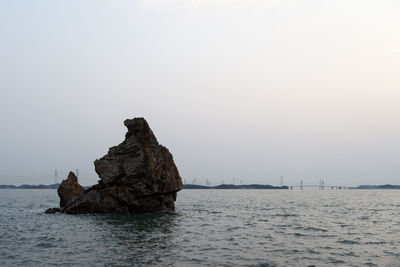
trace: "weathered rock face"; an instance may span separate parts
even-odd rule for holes
[[[176,193],[183,188],[182,181],[171,154],[164,146],[160,145],[146,121],[142,118],[136,118],[131,120],[126,120],[124,123],[128,130],[124,141],[117,146],[110,148],[108,154],[94,162],[96,171],[101,179],[98,184],[87,190],[85,193],[66,205],[62,211],[69,214],[86,213],[121,213],[126,214],[144,212],[167,211],[175,211],[174,201],[176,200]]]
[[[78,180],[74,173],[70,172],[66,180],[63,180],[58,189],[57,192],[60,198],[60,208],[64,207],[67,203],[84,194],[85,190],[82,186],[79,185]]]

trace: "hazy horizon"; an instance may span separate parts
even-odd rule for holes
[[[58,168],[58,182],[66,177],[69,171],[79,168],[79,180],[82,185],[95,184],[98,180],[92,161],[105,155],[110,147],[122,143],[126,130],[122,122],[128,118],[145,117],[160,143],[170,150],[183,179],[204,184],[207,179],[213,184],[237,182],[279,185],[281,175],[285,184],[296,185],[302,180],[306,184],[318,184],[321,178],[327,185],[400,184],[400,125],[399,121],[400,107],[400,1],[284,1],[193,0],[83,1],[0,1],[0,109],[1,129],[0,184],[50,184],[54,182],[54,170]]]

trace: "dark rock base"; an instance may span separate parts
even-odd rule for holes
[[[45,213],[46,214],[53,214],[59,212],[61,212],[60,208],[50,208],[46,210]]]
[[[120,192],[111,191],[108,189],[99,189],[86,192],[85,194],[79,197],[74,201],[67,204],[62,211],[63,213],[72,214],[98,213],[121,214],[149,213],[150,212],[171,212],[175,211],[174,201],[176,200],[176,191],[168,194],[161,194],[145,196],[141,196],[135,199],[129,199],[133,197]],[[116,195],[112,193],[118,193]]]

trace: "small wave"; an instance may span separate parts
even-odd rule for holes
[[[311,231],[322,232],[328,232],[328,230],[320,228],[314,227],[308,226],[310,227],[297,227],[294,229],[299,230]]]
[[[312,249],[308,248],[307,251],[307,253],[314,254],[321,254],[321,253]]]
[[[272,267],[279,266],[273,263],[258,263],[260,264],[250,265],[248,266],[257,267]]]
[[[300,215],[296,214],[276,214],[273,216],[280,217],[297,217]]]
[[[294,236],[301,237],[308,236],[306,235],[301,233],[297,233],[297,232],[293,234]]]
[[[386,244],[389,242],[381,241],[368,241],[370,242],[366,242],[363,244],[372,245],[379,245]]]
[[[44,242],[42,242],[37,244],[34,246],[41,248],[49,248],[54,247],[56,246],[52,243]]]
[[[336,243],[345,244],[360,244],[360,242],[353,240],[338,240],[340,241],[336,241]]]

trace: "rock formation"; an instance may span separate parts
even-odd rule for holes
[[[80,185],[79,186],[78,180],[76,176],[73,172],[70,172],[66,180],[63,180],[58,189],[57,192],[60,198],[60,207],[63,208],[67,203],[84,194],[85,193],[85,189]]]
[[[70,214],[89,213],[117,213],[126,214],[146,212],[165,211],[175,211],[174,203],[178,191],[182,189],[182,181],[172,156],[166,147],[159,144],[148,124],[143,118],[136,118],[131,120],[126,120],[124,123],[128,130],[125,136],[125,140],[121,144],[110,148],[108,154],[95,161],[95,170],[101,179],[98,184],[94,185],[83,194],[70,201],[62,208],[61,212]]]
[[[50,208],[46,210],[45,213],[48,214],[53,214],[59,212],[61,212],[60,208]]]

